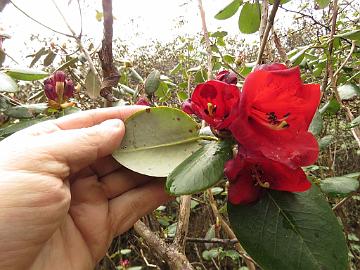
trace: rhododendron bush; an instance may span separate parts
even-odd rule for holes
[[[132,270],[134,256],[148,267],[163,269],[164,264],[155,265],[148,262],[146,256],[157,246],[164,246],[187,256],[195,269],[286,270],[344,270],[360,266],[360,251],[358,210],[360,139],[359,101],[360,31],[358,25],[358,4],[347,1],[251,1],[229,0],[223,9],[212,15],[218,20],[225,20],[237,15],[239,31],[244,34],[260,33],[260,42],[252,47],[237,38],[231,39],[226,31],[209,31],[202,25],[203,34],[196,38],[179,37],[171,44],[159,44],[147,50],[142,46],[137,55],[119,41],[111,37],[113,55],[103,55],[111,46],[104,41],[101,48],[74,34],[72,42],[61,44],[48,42],[28,56],[32,62],[25,68],[15,68],[6,63],[0,70],[0,140],[36,123],[93,108],[137,104],[145,107],[125,120],[126,133],[118,149],[113,152],[113,158],[124,167],[141,174],[165,180],[164,190],[178,199],[169,206],[161,206],[150,218],[149,226],[166,240],[144,249],[144,241],[137,239],[138,247],[126,238],[126,246],[119,247],[124,241],[114,243],[107,259],[115,263],[111,269]],[[281,17],[274,20],[277,8],[301,17],[296,19],[296,24],[287,29]],[[0,30],[0,66],[5,58],[7,36]],[[96,10],[96,20],[103,20],[104,13]],[[161,256],[161,260],[156,255],[153,260],[166,261],[171,255]],[[130,255],[131,249],[140,250],[136,256]],[[346,212],[341,209],[352,200]],[[352,222],[346,220],[350,215]]]
[[[258,263],[266,269],[296,269],[300,257],[303,265],[299,269],[318,269],[318,264],[324,269],[332,269],[333,265],[345,267],[347,263],[347,256],[344,236],[336,218],[316,185],[309,180],[302,168],[316,163],[319,151],[319,145],[313,134],[308,130],[320,102],[320,84],[304,84],[301,80],[299,67],[287,68],[284,64],[275,63],[257,66],[246,78],[242,86],[238,88],[236,75],[226,70],[219,72],[213,80],[209,80],[196,86],[190,98],[183,103],[182,108],[184,112],[202,121],[211,128],[212,136],[201,135],[200,126],[179,110],[164,107],[148,108],[135,114],[127,120],[127,132],[120,148],[114,153],[114,157],[122,164],[132,170],[152,176],[167,176],[166,188],[169,193],[175,195],[191,194],[205,190],[218,182],[225,176],[228,181],[228,207],[230,222],[241,244]],[[291,246],[287,259],[277,259]],[[336,245],[327,243],[330,235],[336,239]],[[152,133],[161,138],[150,139]],[[323,224],[320,230],[313,224]]]

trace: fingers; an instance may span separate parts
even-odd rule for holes
[[[100,158],[110,155],[119,145],[125,133],[125,127],[122,121],[118,119],[113,119],[102,122],[101,124],[86,128],[67,130],[62,130],[38,137],[41,142],[38,142],[40,149],[45,149],[46,153],[51,156],[56,160],[64,161],[70,168],[72,174],[91,164]]]
[[[122,165],[117,162],[112,156],[107,156],[98,160],[93,164],[91,166],[92,171],[99,177],[102,177],[122,167]]]
[[[133,105],[134,106],[129,106],[115,107],[99,109],[85,111],[73,114],[59,118],[53,121],[59,128],[64,130],[90,127],[98,124],[104,121],[111,119],[119,119],[124,120],[137,111],[142,110],[147,107],[143,106]]]
[[[112,199],[109,203],[109,214],[111,219],[112,229],[114,236],[118,235],[126,231],[133,226],[133,225],[138,219],[154,210],[159,206],[169,201],[174,198],[165,192],[164,187],[164,181],[158,179],[149,182],[146,184],[137,188],[133,189],[126,193],[116,198]]]
[[[137,173],[123,167],[123,168],[105,176],[100,179],[104,191],[108,199],[112,199],[138,186],[144,185],[146,183],[150,181],[157,181],[156,179],[151,177],[140,174]]]

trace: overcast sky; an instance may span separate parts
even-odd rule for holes
[[[155,40],[163,42],[170,41],[177,36],[192,35],[201,32],[201,23],[197,0],[135,0],[127,1],[113,0],[114,28],[114,38],[120,38],[132,48],[148,44]],[[31,34],[38,34],[42,37],[46,37],[50,41],[60,37],[59,45],[65,38],[52,32],[32,21],[16,9],[12,4],[8,4],[0,15],[0,26],[13,37],[4,43],[5,51],[17,60],[28,65],[32,59],[23,57],[36,51],[41,48],[39,43],[29,41]],[[70,33],[51,0],[12,0],[16,5],[32,17],[50,27],[63,32]],[[204,7],[209,31],[224,30],[232,35],[239,34],[237,23],[238,14],[227,20],[221,21],[214,19],[214,15],[232,0],[203,0]],[[83,32],[87,38],[93,39],[95,45],[100,44],[103,29],[102,22],[96,21],[96,10],[102,11],[101,0],[82,1],[83,25]],[[56,0],[67,20],[78,34],[80,30],[80,18],[76,0]],[[258,33],[245,36],[248,41],[252,42],[258,38]]]

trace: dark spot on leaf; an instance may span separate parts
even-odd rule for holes
[[[150,108],[146,108],[145,112],[146,110],[146,113],[150,113]]]
[[[193,130],[191,129],[189,129],[189,133],[193,133]]]
[[[175,119],[178,121],[180,121],[180,118],[178,117]]]
[[[319,233],[317,232],[315,232],[315,237],[318,238],[319,238]]]

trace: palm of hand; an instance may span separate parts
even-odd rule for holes
[[[114,123],[93,126],[111,117],[96,114],[89,116],[82,114],[60,120],[22,132],[3,141],[0,146],[0,153],[13,153],[5,157],[0,154],[0,168],[4,180],[0,192],[0,236],[4,244],[0,249],[0,269],[92,269],[97,261],[103,257],[113,237],[126,231],[141,217],[169,199],[163,190],[163,182],[153,181],[148,177],[134,173],[122,167],[109,156],[122,138],[124,131],[114,130]],[[80,117],[86,128],[67,130],[74,127],[74,119]],[[117,126],[123,127],[118,119]]]

